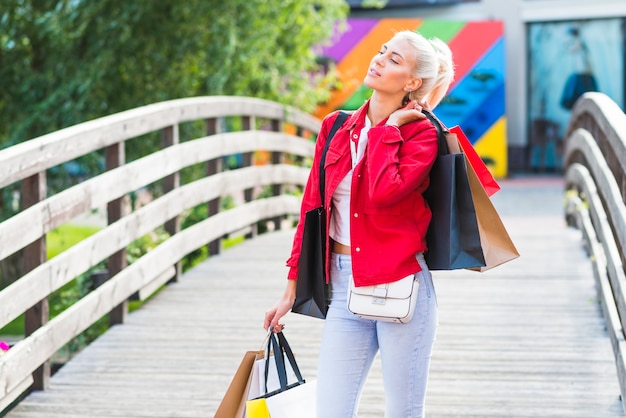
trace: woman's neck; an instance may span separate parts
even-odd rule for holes
[[[374,92],[371,97],[368,112],[368,116],[373,126],[377,125],[382,121],[389,117],[389,115],[401,107],[402,98],[399,98],[395,96],[383,96]]]

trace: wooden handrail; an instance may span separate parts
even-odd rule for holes
[[[626,241],[626,208],[624,204],[626,193],[626,116],[610,98],[600,93],[587,93],[575,103],[568,129],[564,162],[566,183],[566,218],[569,224],[580,229],[591,259],[599,297],[615,357],[623,405],[626,410],[626,334],[626,272],[624,268]]]
[[[258,223],[273,221],[279,229],[282,218],[299,214],[299,199],[288,191],[287,185],[302,187],[306,182],[309,168],[301,162],[311,160],[314,149],[314,138],[320,126],[319,120],[294,108],[255,98],[218,96],[181,99],[145,106],[61,130],[0,151],[0,189],[18,182],[23,182],[23,210],[0,224],[0,260],[29,248],[23,275],[0,292],[0,328],[25,313],[30,325],[26,336],[0,358],[0,412],[30,386],[35,389],[45,389],[51,371],[47,364],[54,353],[106,314],[116,318],[112,322],[124,322],[127,300],[134,294],[146,298],[163,284],[180,276],[180,260],[190,252],[210,244],[212,254],[219,252],[219,242],[227,235],[251,226],[253,231]],[[83,213],[108,206],[109,225],[50,260],[45,260],[45,238],[47,233]],[[46,198],[45,178],[47,169],[99,150],[106,150],[107,171]],[[47,299],[50,294],[108,258],[110,279],[52,319],[47,318]],[[128,267],[123,261],[123,252],[130,243],[164,225],[171,237]],[[161,148],[132,162],[124,161],[124,144],[127,140],[159,130],[162,134]],[[122,203],[127,195],[157,181],[163,182],[163,195],[132,212]],[[206,123],[206,136],[181,142],[178,138],[179,123],[202,120]],[[180,227],[181,214],[201,204],[209,204],[209,218],[183,230]],[[196,164],[206,164],[207,176],[181,186],[180,171]],[[245,164],[240,168],[223,172],[220,162],[225,156],[243,153]],[[239,117],[244,130],[233,132],[220,132],[221,119],[226,117]],[[243,203],[229,210],[220,211],[219,200],[232,195],[241,195]],[[271,152],[271,159],[267,165],[252,165],[252,154],[257,151]],[[272,197],[257,199],[258,189],[270,188]],[[259,119],[269,120],[270,130],[258,130],[256,126]],[[111,267],[111,260],[116,258],[115,266]]]
[[[180,99],[153,104],[119,113],[74,126],[30,140],[0,151],[0,188],[29,177],[55,166],[114,144],[149,133],[186,122],[198,120],[207,120],[232,116],[253,116],[260,119],[277,120],[303,128],[307,131],[317,133],[320,122],[312,116],[296,109],[273,102],[254,98],[223,96],[202,97]]]

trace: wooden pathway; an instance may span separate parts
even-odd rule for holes
[[[612,352],[596,298],[590,263],[583,249],[579,231],[565,227],[561,205],[563,193],[561,180],[532,178],[502,181],[503,189],[493,199],[523,257],[483,274],[468,271],[434,272],[440,315],[427,399],[427,417],[604,417],[623,416]],[[182,280],[161,292],[140,309],[130,315],[127,323],[113,328],[53,376],[49,390],[33,393],[9,413],[6,418],[212,417],[245,351],[259,348],[265,334],[261,327],[264,312],[282,292],[286,270],[283,266],[291,245],[292,230],[263,235],[214,257],[184,275]],[[287,315],[285,333],[297,355],[305,377],[314,380],[316,356],[323,322],[294,314]],[[383,417],[383,393],[379,362],[372,369],[361,403],[359,418]]]

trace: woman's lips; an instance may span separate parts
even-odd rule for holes
[[[370,68],[368,72],[369,72],[369,74],[373,76],[378,77],[380,76],[380,72],[379,74],[374,68]]]

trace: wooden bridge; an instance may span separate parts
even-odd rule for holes
[[[320,123],[294,109],[252,99],[213,97],[161,103],[74,127],[0,152],[0,188],[21,182],[23,210],[0,224],[0,261],[20,251],[26,267],[17,281],[0,292],[0,328],[25,312],[27,335],[0,358],[0,406],[7,418],[162,417],[212,417],[245,351],[259,349],[263,336],[262,313],[281,295],[298,199],[292,192],[306,180],[306,163],[313,149],[310,139]],[[624,168],[624,114],[600,94],[587,94],[575,107],[569,132],[566,177],[503,179],[501,192],[492,197],[522,257],[488,272],[434,272],[440,315],[427,399],[428,417],[607,417],[624,415],[624,300],[623,296]],[[45,260],[45,234],[81,214],[108,204],[108,226],[55,258]],[[108,171],[50,196],[46,192],[46,171],[59,164],[105,148]],[[54,318],[47,318],[47,296],[106,258],[110,279]],[[323,321],[289,313],[285,330],[307,379],[315,379],[315,363]],[[63,346],[107,313],[113,326],[50,377],[49,360]],[[384,404],[380,364],[376,362],[364,391],[359,417],[383,417]],[[124,141],[161,129],[164,148],[125,164]],[[128,266],[123,252],[130,242],[164,225],[171,237]],[[145,206],[131,211],[123,196],[160,180],[164,194]],[[180,263],[185,254],[208,245],[210,259],[182,273]],[[204,120],[205,136],[181,141],[178,126],[192,120]],[[208,217],[182,229],[180,217],[198,205],[208,206]],[[220,165],[225,156],[243,153],[242,168],[224,171]],[[184,168],[201,164],[208,175],[185,183]],[[226,250],[220,249],[224,238],[240,234],[249,239]],[[252,151],[269,151],[271,164],[255,166]],[[235,115],[240,123],[239,131],[219,132]],[[219,200],[238,195],[236,207],[225,210]],[[128,314],[129,298],[148,300],[138,309]]]

